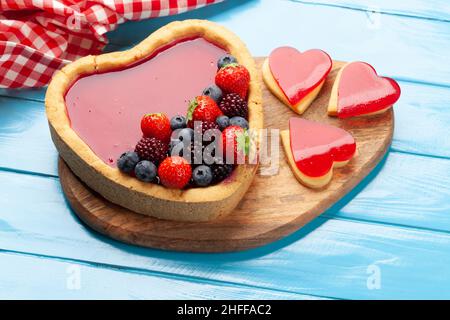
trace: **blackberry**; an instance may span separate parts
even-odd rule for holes
[[[202,134],[205,134],[206,131],[212,129],[218,129],[219,131],[219,125],[215,122],[202,122]]]
[[[212,172],[213,176],[213,183],[217,183],[222,181],[228,177],[232,172],[234,168],[234,166],[230,164],[213,164],[211,167]]]
[[[210,160],[211,156],[215,158],[215,150],[218,146],[216,140],[221,137],[221,132],[217,123],[213,122],[209,122],[203,121],[195,124],[194,133],[195,131],[195,139],[191,141],[190,149],[191,153],[191,164],[195,167],[201,164],[205,164],[205,157],[209,159],[206,164],[210,164],[210,163],[215,161],[214,159]],[[214,130],[214,129],[218,131],[214,132],[206,132],[209,130]],[[207,151],[206,156],[205,154],[205,150]]]
[[[150,137],[143,137],[138,143],[135,148],[135,152],[138,154],[141,160],[147,160],[157,165],[167,157],[168,145],[164,143],[156,138]]]
[[[238,116],[242,117],[246,119],[248,118],[248,106],[247,102],[243,99],[236,93],[229,93],[224,96],[220,102],[219,107],[225,115],[231,118],[232,117]]]

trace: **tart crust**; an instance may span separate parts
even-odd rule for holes
[[[99,72],[104,72],[127,66],[150,55],[156,50],[176,40],[197,36],[202,37],[224,48],[249,70],[251,78],[248,97],[249,113],[249,125],[251,129],[261,129],[263,125],[262,95],[254,60],[243,42],[233,33],[221,26],[205,20],[187,20],[173,22],[159,29],[133,48],[127,51],[104,54],[97,56],[86,56],[66,66],[54,75],[46,93],[45,104],[51,135],[58,152],[70,168],[84,183],[110,201],[138,213],[164,219],[183,221],[207,221],[228,213],[234,209],[249,188],[257,169],[257,164],[245,164],[237,166],[230,178],[219,184],[205,188],[195,188],[184,190],[169,189],[159,185],[145,183],[122,173],[116,168],[112,168],[101,160],[77,134],[72,128],[66,111],[65,94],[70,87],[79,77]]]

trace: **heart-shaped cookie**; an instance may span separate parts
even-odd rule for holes
[[[384,112],[393,106],[393,104],[400,98],[401,90],[396,81],[390,78],[378,76],[374,68],[369,64],[362,62],[352,62],[343,66],[339,72],[334,83],[328,106],[328,114],[332,116],[337,116],[340,118],[345,118],[357,116],[372,115],[378,114]]]
[[[256,165],[239,165],[226,183],[221,183],[203,189],[171,190],[157,184],[145,183],[121,172],[117,169],[115,161],[121,153],[134,148],[141,135],[140,120],[143,114],[163,112],[169,115],[186,114],[189,100],[199,95],[206,86],[213,84],[217,69],[217,59],[225,53],[233,55],[241,65],[245,66],[250,74],[248,101],[248,117],[250,129],[262,128],[261,89],[255,80],[257,76],[254,61],[245,46],[237,36],[219,25],[203,20],[186,20],[171,23],[161,28],[135,47],[126,51],[86,57],[68,65],[55,75],[47,90],[46,107],[52,137],[61,156],[76,175],[91,188],[107,199],[132,211],[165,219],[191,221],[209,220],[231,211],[244,195],[252,180],[256,169]]]
[[[302,114],[316,97],[320,91],[332,67],[332,61],[328,54],[321,50],[315,49],[309,50],[302,53],[296,49],[291,47],[281,47],[274,50],[266,60],[263,65],[263,77],[266,84],[273,94],[279,98],[284,103],[298,113]]]
[[[331,181],[333,168],[341,167],[347,164],[354,155],[356,151],[356,142],[350,133],[340,128],[333,126],[299,118],[291,118],[289,121],[289,129],[281,133],[283,144],[288,161],[295,176],[303,184],[312,188],[319,188],[325,186]]]

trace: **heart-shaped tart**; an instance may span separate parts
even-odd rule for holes
[[[281,47],[274,50],[265,61],[262,68],[264,81],[273,94],[298,114],[302,114],[314,100],[319,93],[332,67],[332,61],[328,54],[321,50],[314,49],[301,53],[297,49],[290,47]]]
[[[375,69],[367,63],[363,62],[353,62],[347,64],[342,67],[337,76],[331,92],[328,109],[328,114],[332,116],[337,116],[340,118],[345,118],[357,116],[363,116],[379,114],[384,112],[393,106],[393,105],[399,98],[401,93],[401,89],[396,81],[390,78],[378,76]]]
[[[201,20],[184,20],[171,23],[161,28],[130,50],[82,58],[68,65],[54,75],[46,93],[46,109],[52,138],[61,156],[73,172],[88,186],[110,201],[138,213],[165,219],[185,221],[206,221],[231,212],[249,188],[257,168],[255,164],[238,164],[229,178],[219,183],[203,188],[170,189],[155,183],[146,183],[118,170],[116,160],[124,151],[133,149],[142,136],[140,121],[145,113],[157,118],[162,112],[169,117],[186,114],[190,100],[201,95],[203,89],[214,83],[217,70],[217,59],[225,54],[233,56],[241,66],[246,68],[250,77],[247,96],[248,114],[248,125],[250,129],[261,129],[263,123],[261,90],[257,82],[255,63],[246,47],[238,37],[226,29],[212,22]],[[178,160],[164,161],[164,169],[160,168],[159,172],[170,172]],[[138,148],[144,148],[155,143],[146,139]],[[145,129],[151,131],[151,127]]]
[[[286,155],[291,168],[299,182],[311,188],[319,188],[325,186],[331,181],[333,173],[333,168],[343,167],[349,162],[356,152],[356,144],[354,139],[351,134],[340,128],[329,125],[298,118],[291,118],[289,121],[289,130],[282,131],[281,136]]]

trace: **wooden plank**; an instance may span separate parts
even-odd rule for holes
[[[260,249],[232,254],[185,254],[146,249],[124,245],[99,235],[83,226],[67,207],[57,179],[1,172],[0,177],[0,202],[1,214],[0,227],[1,247],[5,249],[86,261],[155,272],[167,273],[256,286],[263,288],[338,298],[450,298],[450,277],[445,274],[450,260],[450,255],[446,253],[450,244],[450,234],[446,232],[437,232],[360,222],[321,218],[315,220],[300,231],[285,239]],[[422,220],[432,219],[433,214],[441,213],[448,216],[448,197],[435,194],[447,184],[441,180],[449,170],[449,161],[425,158],[423,163],[417,163],[418,167],[411,167],[410,172],[440,167],[444,173],[430,180],[420,181],[420,192],[428,196],[426,205],[434,210],[423,211]],[[367,287],[367,282],[374,271],[381,271],[381,289],[375,291],[372,286]],[[402,205],[397,196],[391,198],[380,190],[377,194],[383,203],[400,203],[399,211]],[[396,162],[402,165],[415,162],[406,159]],[[385,167],[396,173],[395,165],[389,164]],[[409,223],[416,216],[412,215],[407,217]],[[409,196],[408,200],[417,198],[417,190],[413,197]],[[400,182],[404,177],[397,177]]]
[[[126,23],[108,35],[112,42],[130,45],[142,40],[150,33],[170,21],[191,18],[209,19],[215,22],[222,24],[238,34],[255,56],[268,55],[273,48],[288,44],[302,50],[317,48],[326,50],[334,59],[343,61],[362,60],[371,63],[379,73],[401,79],[450,85],[450,55],[444,53],[449,51],[450,37],[450,24],[432,20],[412,19],[391,15],[381,15],[374,20],[364,12],[325,6],[313,6],[291,1],[278,1],[275,5],[273,0],[255,1],[229,1],[195,11],[176,16]]]
[[[450,6],[448,0],[416,0],[402,1],[380,0],[376,1],[364,0],[309,0],[305,1],[301,0],[289,0],[304,4],[321,5],[332,6],[347,9],[361,10],[368,12],[381,13],[397,15],[408,17],[431,19],[446,21],[446,22],[450,21]]]
[[[0,97],[13,97],[21,99],[29,100],[33,101],[42,102],[44,101],[45,97],[46,88],[34,88],[28,89],[30,88],[18,89],[10,89],[0,88]]]
[[[392,153],[387,159],[385,164],[381,164],[375,171],[371,173],[364,183],[355,189],[340,202],[327,212],[327,216],[339,218],[360,219],[375,222],[403,225],[450,232],[450,188],[450,160],[415,156],[397,153]]]
[[[272,0],[265,0],[257,3],[229,1],[176,16],[126,23],[108,35],[112,43],[121,43],[108,46],[108,51],[126,47],[136,43],[161,26],[173,20],[193,18],[205,18],[225,25],[242,37],[254,55],[266,55],[274,48],[280,45],[289,44],[304,50],[315,47],[327,50],[335,59],[348,60],[365,60],[373,64],[380,73],[402,79],[408,79],[421,82],[438,83],[449,86],[450,62],[449,45],[450,35],[450,24],[424,20],[412,20],[402,17],[382,15],[373,22],[374,18],[361,11],[345,10],[338,8],[306,5],[292,1],[280,1],[274,6]],[[10,90],[0,89],[0,95],[19,96],[35,99],[43,98],[43,90]],[[445,7],[446,1],[435,1],[431,2],[416,0],[417,4],[411,6],[417,10],[422,10],[421,4],[430,8],[435,7],[437,12],[448,15],[448,11]],[[410,7],[408,3],[386,1],[379,6],[383,8],[390,6]],[[294,30],[290,21],[302,21]],[[333,28],[324,28],[324,24],[333,21]],[[250,18],[254,27],[248,29],[247,22]],[[271,21],[276,18],[277,23],[266,24],[266,21]],[[344,17],[343,12],[346,18],[336,21],[336,17]],[[355,44],[361,44],[361,48],[355,48]],[[260,34],[264,34],[264,41],[261,40]],[[356,1],[347,0],[350,4]],[[330,0],[324,0],[328,4]]]
[[[420,85],[419,84],[400,82],[402,91],[402,95],[395,107],[395,124],[394,139],[392,147],[394,150],[411,153],[415,153],[450,158],[450,125],[450,110],[449,106],[450,96],[450,89],[441,87]]]
[[[45,114],[45,108],[43,102],[36,102],[0,97],[0,155],[0,167],[10,169],[22,171],[32,171],[40,174],[57,175],[57,152],[50,137],[50,134]]]
[[[337,60],[364,60],[373,64],[380,73],[401,79],[450,85],[449,74],[450,56],[442,53],[449,51],[450,35],[450,24],[437,21],[410,19],[404,17],[384,15],[378,16],[369,15],[364,11],[347,10],[338,7],[309,5],[293,1],[280,1],[273,5],[273,0],[264,0],[257,3],[245,1],[228,1],[175,16],[126,23],[107,35],[112,43],[108,46],[107,51],[128,47],[140,41],[160,27],[171,21],[193,18],[206,19],[222,24],[238,34],[247,44],[252,53],[257,56],[267,55],[274,47],[287,44],[298,47],[301,51],[311,48],[320,48],[326,50]],[[401,11],[405,8],[418,12],[427,12],[431,15],[439,14],[443,17],[449,17],[448,2],[444,0],[425,1],[421,0],[414,0],[415,3],[383,0],[379,7],[387,11]],[[33,99],[43,96],[42,91],[30,90],[10,90],[0,89],[0,95],[24,96]],[[349,7],[366,7],[366,1],[359,5],[353,0],[344,0],[337,3],[348,3]],[[318,3],[333,3],[329,0],[317,0]],[[252,28],[248,28],[249,18],[252,22]],[[292,21],[298,22],[294,30]],[[265,23],[276,19],[276,23]],[[356,51],[354,45],[361,45]],[[330,23],[333,27],[325,27]]]
[[[402,96],[395,107],[395,127],[393,143],[393,150],[411,153],[424,154],[439,157],[450,157],[450,126],[450,110],[447,106],[450,99],[450,89],[439,87],[400,82],[402,89]],[[44,174],[57,175],[57,155],[50,137],[43,103],[0,97],[0,153],[9,156],[0,158],[0,167],[33,172]],[[30,162],[30,154],[33,154],[33,160]]]
[[[285,292],[277,291],[220,282],[198,280],[187,277],[174,277],[158,274],[147,274],[106,267],[94,266],[90,264],[38,256],[0,252],[0,299],[132,299],[184,299],[227,299],[287,299],[291,300],[320,299],[324,298]]]
[[[447,52],[450,38],[450,24],[424,20],[412,20],[401,17],[381,15],[379,22],[372,22],[373,18],[367,16],[365,12],[346,10],[340,8],[305,5],[291,1],[280,1],[275,7],[272,1],[265,0],[256,4],[249,2],[240,3],[229,1],[176,16],[126,23],[108,35],[112,43],[120,43],[108,45],[107,51],[118,50],[136,43],[161,26],[173,20],[192,18],[205,18],[225,25],[242,37],[254,55],[266,55],[274,48],[280,45],[289,44],[303,50],[314,47],[325,49],[336,59],[347,60],[365,60],[372,63],[380,73],[402,79],[422,82],[439,83],[450,86],[449,74],[450,56],[441,53]],[[0,89],[0,95],[19,96],[31,99],[43,99],[44,91],[35,89],[15,90]],[[448,16],[448,10],[440,8],[446,4],[439,1],[428,2],[420,0],[415,0],[419,3],[410,7],[421,8],[421,3],[430,7],[438,3],[437,11]],[[408,3],[386,1],[380,7],[385,7],[389,4],[409,7]],[[264,23],[276,17],[284,17],[273,24]],[[298,28],[292,29],[292,21],[302,21]],[[251,17],[254,27],[248,29],[247,22]],[[333,22],[333,28],[324,28],[324,23]],[[361,48],[355,51],[355,44],[362,44]],[[265,34],[264,41],[261,41],[261,34]],[[335,17],[340,17],[337,23]],[[348,0],[351,4],[356,1]]]
[[[450,192],[446,186],[450,185],[450,161],[436,158],[420,157],[397,153],[391,153],[385,162],[381,163],[366,180],[341,201],[326,212],[326,216],[353,219],[360,219],[382,223],[398,224],[421,228],[450,232],[450,207],[449,196]],[[46,196],[56,202],[61,200],[59,181],[51,179],[47,180],[31,176],[21,175],[0,171],[0,189],[4,199],[2,203],[10,207],[11,214],[4,214],[5,222],[15,218],[14,212],[24,212],[26,203],[20,203],[21,189],[23,194],[36,194],[37,198],[41,194],[51,192],[55,196]],[[48,205],[42,199],[39,204]],[[411,199],[418,199],[413,203]],[[42,184],[42,188],[38,187]]]
[[[318,219],[306,229],[292,237],[275,245],[246,253],[229,255],[183,255],[123,246],[99,236],[82,227],[66,208],[56,180],[1,172],[2,212],[0,221],[3,245],[27,250],[74,256],[177,273],[200,275],[204,277],[251,282],[273,287],[292,288],[299,291],[339,293],[344,297],[426,297],[449,297],[449,285],[445,267],[450,262],[447,253],[449,239],[447,234],[354,222],[323,219]],[[376,66],[380,60],[388,72],[397,62],[401,75],[416,77],[410,79],[447,85],[442,79],[448,79],[448,59],[444,53],[448,50],[448,28],[443,24],[410,22],[403,20],[382,20],[384,33],[367,31],[364,27],[362,15],[344,16],[349,22],[334,19],[327,8],[324,15],[315,14],[316,21],[307,18],[301,26],[321,29],[328,20],[335,28],[346,31],[346,39],[335,40],[337,32],[327,36],[321,31],[308,34],[296,33],[300,27],[288,31],[293,21],[302,21],[304,6],[299,10],[282,15],[292,5],[281,2],[270,9],[267,1],[247,2],[240,7],[223,7],[216,12],[218,22],[242,28],[234,29],[239,35],[242,31],[252,50],[267,53],[276,41],[283,42],[294,39],[301,50],[311,46],[319,47],[324,41],[329,41],[333,55],[342,54],[342,59],[360,55],[367,58],[365,50],[355,50],[355,43],[363,43],[376,59],[380,51],[374,44],[390,48],[395,54],[394,58],[385,55],[374,62]],[[410,202],[423,190],[432,199],[424,198],[422,222],[434,219],[432,215],[448,213],[447,201],[443,202],[448,184],[446,180],[441,183],[442,172],[447,173],[443,160],[423,158],[423,162],[416,163],[407,173],[425,171],[436,165],[435,173],[440,175],[431,179],[435,184],[426,184],[430,180],[414,181],[416,187],[406,191]],[[441,128],[434,125],[436,119],[446,119],[434,111],[446,108],[446,100],[439,104],[436,96],[432,114],[425,108],[425,114],[433,119],[424,129],[439,140],[435,150],[439,150],[441,141],[439,134]],[[372,264],[381,267],[381,290],[367,290],[367,268]],[[386,199],[381,188],[372,189],[372,196],[397,211],[398,198]],[[391,168],[390,161],[398,153],[391,153],[387,165],[370,185],[375,182],[390,168],[390,177],[402,181],[397,172],[401,172],[397,166]],[[279,23],[271,23],[272,31],[257,25],[248,29],[248,21],[259,21],[275,20]],[[128,37],[137,32],[138,25],[147,26],[143,23],[130,24]],[[22,163],[40,162],[41,157],[29,157]],[[422,113],[422,102],[418,102],[410,109]],[[406,158],[397,162],[403,166],[415,162]],[[24,136],[16,141],[19,145],[32,137]],[[373,44],[364,40],[363,32],[368,33]],[[5,122],[9,128],[18,127],[17,122]],[[262,14],[258,6],[264,6],[267,12]],[[15,158],[18,148],[11,149],[11,153]],[[423,121],[428,119],[419,119],[411,114],[411,118]],[[420,142],[425,148],[427,138]],[[371,218],[378,213],[374,208]],[[261,41],[262,33],[267,41]],[[384,215],[392,215],[385,209]],[[14,178],[4,179],[8,174]],[[13,194],[6,192],[11,187]],[[35,120],[30,118],[32,127]],[[437,121],[439,126],[445,121]],[[2,139],[8,137],[0,133]],[[34,155],[31,147],[29,154]],[[385,185],[390,190],[390,183]],[[319,35],[315,40],[313,34]]]

